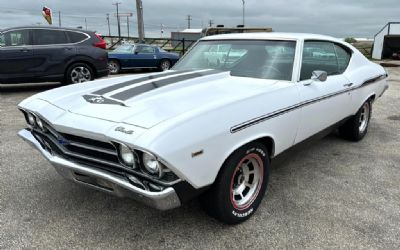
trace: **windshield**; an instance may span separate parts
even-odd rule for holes
[[[122,46],[118,46],[114,51],[114,52],[127,53],[132,53],[134,46],[132,45],[120,45]]]
[[[290,81],[292,78],[296,41],[260,40],[222,40],[220,41],[201,41],[194,47],[174,66],[173,70],[182,70],[215,69],[223,71],[229,71],[232,76],[249,77],[264,79],[285,80]]]

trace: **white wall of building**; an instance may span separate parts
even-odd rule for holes
[[[372,54],[372,58],[374,59],[378,59],[378,60],[382,59],[382,55],[384,42],[384,37],[388,34],[389,30],[389,25],[388,25],[383,29],[382,29],[380,33],[376,35],[374,42],[374,44]]]

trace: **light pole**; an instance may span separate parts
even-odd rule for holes
[[[243,17],[242,23],[244,28],[245,24],[245,0],[242,0],[243,8],[242,12],[243,11],[242,17]]]

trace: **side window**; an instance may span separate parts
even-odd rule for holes
[[[64,44],[68,43],[65,32],[64,31],[56,30],[36,29],[34,29],[34,45],[49,45],[60,44]]]
[[[84,33],[70,31],[66,31],[67,36],[68,35],[70,43],[77,43],[82,41],[88,38],[87,35],[83,34]]]
[[[301,72],[300,80],[305,80],[310,79],[313,71],[318,70],[326,71],[330,75],[334,75],[339,73],[338,61],[336,57],[335,49],[334,44],[330,42],[312,41],[306,41],[304,44]]]
[[[147,46],[140,46],[142,48],[139,50],[137,51],[140,53],[152,54],[156,52],[155,51],[153,47]],[[139,48],[139,47],[138,45],[138,50]]]
[[[1,44],[5,46],[19,46],[30,45],[30,34],[29,30],[14,30],[5,33],[2,35],[2,39]]]
[[[341,75],[347,68],[349,64],[351,57],[351,53],[346,50],[342,47],[336,44],[334,44],[338,63],[338,70]]]

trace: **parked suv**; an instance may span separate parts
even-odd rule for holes
[[[19,27],[0,30],[0,83],[15,83],[30,82],[53,81],[60,81],[66,83],[78,83],[93,80],[94,78],[108,75],[107,53],[105,49],[106,43],[100,36],[93,32],[73,29],[46,27]]]

